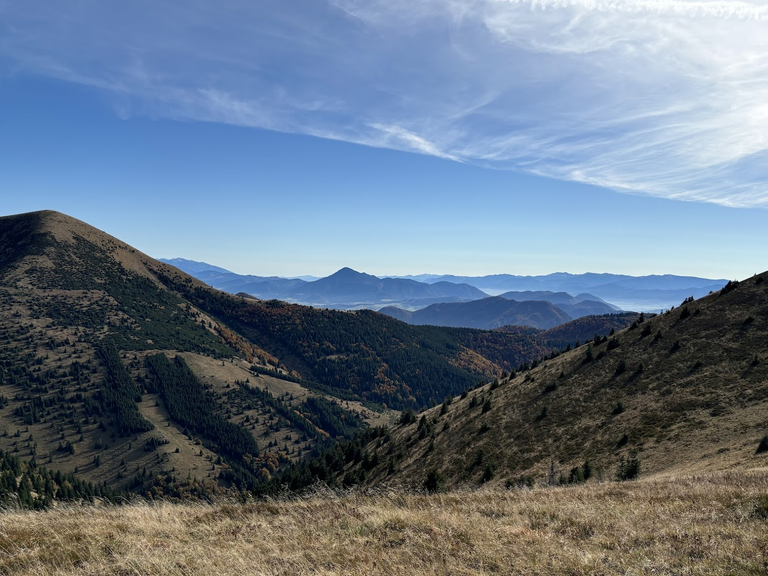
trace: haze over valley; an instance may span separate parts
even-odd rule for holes
[[[557,273],[532,277],[503,274],[481,277],[467,277],[428,275],[401,277],[379,277],[345,268],[325,278],[304,277],[298,278],[265,277],[236,274],[214,265],[177,258],[161,260],[171,264],[216,288],[235,294],[244,293],[260,299],[275,299],[302,304],[346,310],[365,308],[376,309],[395,307],[410,311],[422,309],[432,304],[468,302],[494,296],[513,301],[545,301],[560,307],[570,319],[592,314],[603,314],[623,310],[658,312],[676,305],[685,298],[703,296],[722,287],[728,281],[669,275],[635,277],[611,274],[579,274]]]

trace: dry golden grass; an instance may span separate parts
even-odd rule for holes
[[[299,500],[255,503],[202,505],[142,504],[114,508],[66,507],[43,513],[7,511],[0,515],[0,574],[151,574],[403,574],[766,574],[768,564],[768,471],[753,471],[679,479],[586,485],[581,487],[508,491],[493,490],[439,495],[372,494],[318,494]]]

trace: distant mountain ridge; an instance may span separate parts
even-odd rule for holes
[[[443,281],[468,283],[482,290],[495,295],[511,291],[563,291],[572,294],[587,292],[607,301],[623,309],[631,309],[641,311],[658,311],[676,305],[684,299],[691,296],[698,298],[720,289],[727,283],[727,279],[711,279],[667,274],[661,275],[632,276],[619,274],[599,273],[570,274],[563,271],[551,274],[536,276],[522,276],[506,274],[500,274],[477,277],[450,275],[440,275],[426,274],[404,277],[429,283]]]
[[[288,291],[288,297],[294,300],[310,303],[345,305],[359,305],[370,302],[382,303],[389,301],[434,300],[446,301],[450,299],[457,300],[472,300],[486,297],[485,293],[469,285],[444,282],[429,284],[403,279],[381,278],[368,274],[355,271],[350,268],[343,268],[331,276],[297,286]]]
[[[158,258],[157,260],[174,266],[189,274],[199,273],[208,271],[226,274],[233,274],[232,272],[223,268],[203,262],[199,262],[180,258],[174,258],[168,259]]]
[[[469,302],[433,304],[425,308],[413,312],[394,307],[383,307],[379,312],[413,325],[427,325],[484,329],[492,329],[512,325],[548,329],[569,322],[572,318],[560,308],[547,301],[529,301],[517,302],[498,296]]]
[[[343,309],[369,308],[376,309],[386,306],[397,306],[410,310],[422,308],[434,303],[467,301],[500,295],[516,300],[548,300],[531,293],[568,293],[581,302],[588,300],[607,304],[617,310],[657,311],[675,306],[690,296],[697,298],[718,290],[727,283],[726,279],[712,279],[667,274],[663,275],[633,276],[602,273],[573,274],[561,272],[538,276],[523,276],[500,274],[479,277],[429,274],[381,278],[369,275],[364,276],[382,281],[380,295],[369,289],[356,295],[356,302],[350,303],[348,297],[334,296],[332,291],[324,291],[325,282],[315,286],[304,286],[327,279],[311,279],[250,276],[239,275],[209,264],[176,258],[160,260],[173,265],[216,288],[232,293],[244,292],[261,299],[279,299],[291,302]],[[608,309],[593,305],[568,308],[573,302],[551,302],[562,308],[572,317],[609,313]],[[413,297],[408,297],[409,284],[383,283],[387,280],[409,281],[433,287],[437,294],[433,294],[424,286],[413,292]],[[483,294],[474,293],[467,288],[455,288],[463,285],[472,287]],[[400,291],[387,292],[389,286],[400,286]],[[340,276],[354,278],[346,268],[347,272]]]
[[[510,292],[497,296],[466,302],[433,304],[415,311],[410,311],[394,306],[381,308],[379,312],[414,325],[428,325],[488,329],[493,329],[511,325],[532,327],[546,330],[563,324],[572,320],[588,316],[600,316],[614,314],[622,311],[617,308],[587,293],[575,297],[563,292],[556,293],[547,291]]]
[[[277,299],[292,303],[340,309],[377,308],[395,303],[410,307],[422,307],[439,302],[455,302],[475,300],[487,297],[484,292],[468,284],[446,282],[424,283],[409,279],[381,278],[346,267],[327,277],[311,281],[307,281],[297,278],[265,277],[236,274],[212,265],[183,259],[160,259],[160,261],[171,264],[215,288],[235,294],[246,293],[263,300]]]
[[[621,309],[591,294],[583,293],[576,296],[572,296],[566,292],[538,291],[509,291],[499,296],[514,301],[533,301],[537,300],[550,302],[568,314],[573,319],[591,315],[602,315],[620,312]]]

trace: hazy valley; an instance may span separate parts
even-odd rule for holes
[[[214,287],[234,294],[245,293],[260,299],[274,299],[316,306],[343,309],[369,308],[378,310],[386,306],[393,306],[412,311],[438,303],[469,302],[495,295],[517,301],[547,301],[559,307],[573,318],[593,314],[602,314],[623,310],[654,312],[669,308],[691,296],[698,298],[721,288],[728,281],[670,275],[642,276],[636,277],[612,274],[578,274],[558,273],[541,276],[518,276],[503,274],[480,277],[466,277],[426,274],[415,276],[383,278],[345,268],[326,278],[303,277],[299,278],[263,277],[236,274],[214,265],[178,258],[166,259],[159,260],[171,264]]]

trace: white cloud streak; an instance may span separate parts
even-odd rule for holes
[[[327,4],[313,0],[208,3],[201,0],[126,3],[71,0],[52,11],[38,0],[17,3],[0,1],[0,59],[11,72],[40,74],[112,92],[120,117],[142,114],[185,120],[217,122],[307,134],[603,186],[621,192],[745,207],[768,207],[768,3],[764,0],[333,0]]]

